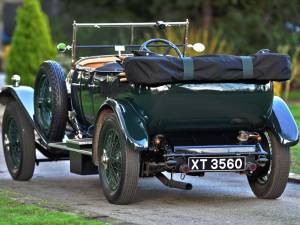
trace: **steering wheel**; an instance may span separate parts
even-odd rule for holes
[[[181,52],[175,44],[168,40],[159,38],[154,38],[156,39],[151,39],[143,43],[140,48],[139,51],[145,51],[151,53],[158,54],[153,52],[147,47],[150,47],[150,44],[155,43],[163,43],[167,45],[167,49],[166,50],[163,54],[163,56],[164,56],[168,55],[171,49],[174,49],[176,52],[179,58],[182,58],[183,56]]]

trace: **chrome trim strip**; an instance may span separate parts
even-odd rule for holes
[[[66,143],[49,143],[48,146],[50,147],[59,149],[69,151],[80,153],[80,154],[92,156],[92,152],[87,150],[81,150],[73,148],[68,147],[64,144]]]
[[[73,83],[70,85],[75,86],[84,86],[84,84],[80,83]]]
[[[98,28],[105,27],[152,27],[158,24],[155,22],[149,22],[131,23],[76,23],[75,21],[74,25],[77,27],[94,27]],[[167,26],[184,26],[189,23],[186,21],[182,22],[165,22],[163,23]]]
[[[85,138],[83,139],[69,139],[65,142],[68,143],[78,145],[92,145],[92,138]]]
[[[238,153],[255,153],[257,148],[256,145],[224,145],[222,146],[219,145],[215,146],[174,146],[174,151],[176,154],[185,153],[189,153],[208,154],[219,154]]]

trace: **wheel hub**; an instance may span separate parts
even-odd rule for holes
[[[5,126],[4,131],[4,143],[5,149],[8,153],[10,157],[11,162],[13,166],[13,172],[16,173],[19,169],[21,162],[20,137],[19,130],[17,126],[16,121],[12,118],[11,117],[8,121],[7,126]]]

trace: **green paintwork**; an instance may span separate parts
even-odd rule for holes
[[[299,133],[297,125],[291,113],[287,104],[279,97],[275,96],[273,102],[272,113],[270,118],[268,121],[268,126],[274,134],[281,144],[288,146],[293,146],[297,144],[299,140]]]
[[[118,78],[112,75],[104,79],[104,75],[91,75],[89,85],[94,87],[92,88],[81,87],[82,90],[89,90],[88,94],[81,94],[82,107],[85,108],[88,102],[93,102],[93,109],[89,108],[91,113],[84,115],[91,126],[103,107],[109,107],[115,111],[123,128],[124,132],[130,143],[134,145],[138,148],[147,148],[149,143],[149,136],[161,133],[168,133],[181,131],[222,130],[226,129],[231,130],[255,130],[264,129],[268,118],[270,117],[272,111],[273,89],[271,83],[265,84],[224,83],[206,84],[189,84],[185,83],[177,84],[164,85],[156,87],[146,87],[120,82]],[[91,114],[95,117],[91,120]]]
[[[107,99],[100,107],[97,115],[101,115],[100,114],[102,110],[108,107],[114,111],[118,117],[123,132],[126,138],[128,144],[132,145],[135,149],[142,150],[148,150],[149,138],[145,122],[143,118],[139,113],[128,101],[124,101],[120,100],[117,101],[113,99]]]
[[[83,72],[81,75],[81,82],[82,84],[80,93],[82,106],[83,113],[87,121],[91,123],[94,121],[95,114],[93,108],[94,102],[93,104],[92,87],[91,89],[90,84],[91,78],[90,73],[86,72]]]
[[[120,104],[126,106],[127,110],[134,111],[135,116],[144,123],[148,134],[153,134],[183,130],[231,129],[257,129],[263,127],[267,118],[270,116],[271,112],[273,96],[273,91],[271,85],[235,84],[228,85],[212,84],[182,84],[166,85],[153,88],[127,86],[127,90],[125,90],[124,84],[117,83],[115,88],[111,84],[111,92],[109,96]],[[94,96],[94,110],[98,111],[103,102],[104,97],[98,98],[101,89],[98,94]],[[129,128],[131,123],[128,123]]]
[[[185,130],[185,131],[192,130],[225,129],[255,129],[263,127],[266,118],[268,118],[271,112],[273,95],[273,91],[271,87],[268,88],[264,86],[241,84],[224,85],[220,84],[176,84],[174,85],[166,85],[155,88],[137,88],[133,89],[127,94],[122,94],[114,96],[118,101],[123,100],[127,100],[143,117],[146,121],[148,134],[153,134],[162,133]],[[249,89],[253,86],[253,90]]]

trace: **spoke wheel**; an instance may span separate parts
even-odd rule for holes
[[[103,165],[103,169],[101,172],[106,180],[111,190],[115,191],[120,183],[122,170],[122,157],[120,141],[118,135],[114,129],[110,129],[105,135],[103,142],[103,154],[101,160],[101,161]]]
[[[253,192],[256,196],[260,198],[273,199],[280,197],[285,189],[288,179],[290,164],[290,155],[289,148],[281,145],[275,137],[271,132],[266,132],[263,136],[262,143],[261,143],[264,150],[269,153],[268,156],[269,161],[265,167],[259,167],[253,174],[248,176],[248,181],[251,188]]]
[[[13,179],[22,181],[25,180],[29,180],[32,176],[34,171],[35,163],[35,143],[33,129],[27,120],[22,110],[16,102],[10,102],[6,107],[3,118],[2,130],[3,146],[4,154],[7,167]]]
[[[8,160],[9,160],[12,167],[13,173],[17,173],[19,170],[21,165],[21,161],[22,155],[20,143],[20,132],[17,126],[15,119],[11,116],[10,115],[7,119],[7,123],[3,130],[4,134],[4,151],[6,151],[8,156]]]
[[[126,141],[121,129],[117,118],[114,113],[107,113],[104,117],[99,116],[97,120],[97,125],[103,125],[100,127],[96,127],[95,136],[93,142],[93,146],[97,146],[99,169],[99,174],[102,187],[105,196],[110,203],[117,204],[128,204],[134,200],[135,193],[136,193],[139,176],[140,159],[139,153],[131,147],[129,145]]]
[[[47,78],[46,74],[43,74],[40,81],[40,89],[39,87],[36,91],[37,98],[36,96],[37,106],[37,111],[36,109],[37,117],[35,117],[39,120],[38,123],[42,125],[46,132],[47,131],[48,131],[50,127],[52,119],[52,93],[51,87]]]
[[[59,64],[53,61],[46,61],[41,64],[35,83],[34,102],[34,117],[36,128],[42,136],[45,141],[49,142],[61,142],[64,137],[67,123],[68,111],[68,97],[64,74],[63,70]],[[65,151],[52,149],[48,150],[43,150],[39,149],[46,157],[51,158],[58,158],[69,154]]]

